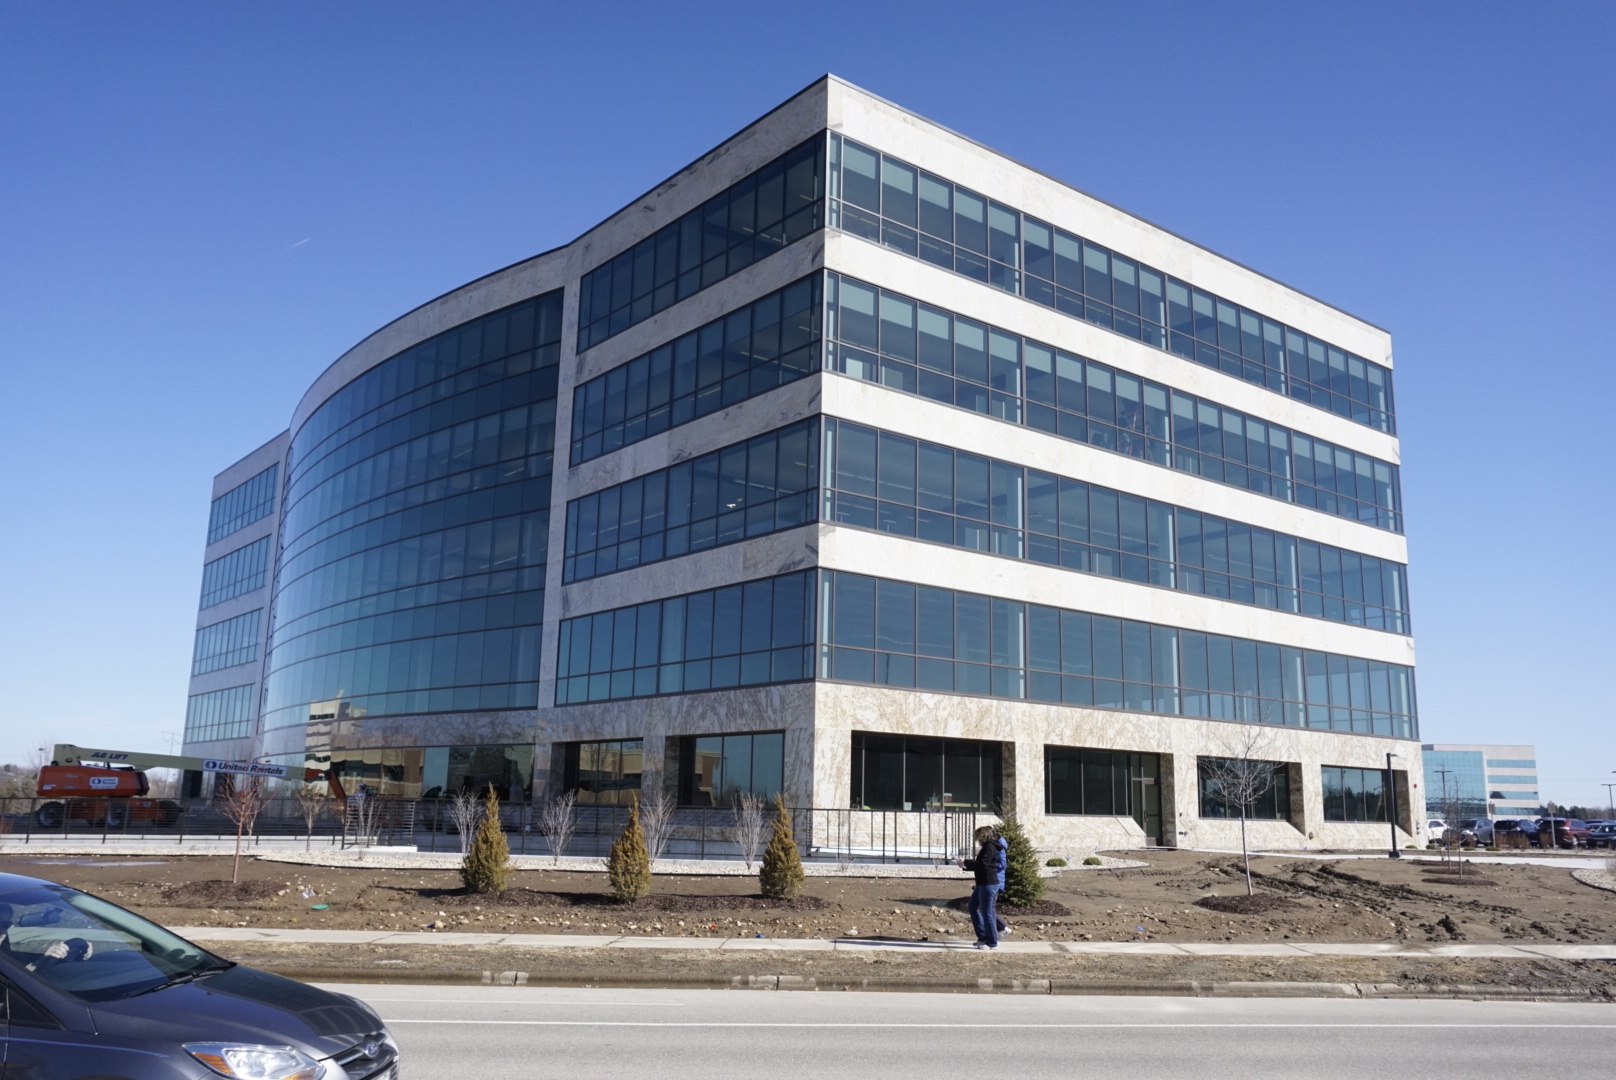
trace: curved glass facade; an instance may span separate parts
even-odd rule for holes
[[[536,704],[553,451],[562,292],[558,290],[448,330],[380,363],[336,392],[309,417],[291,441],[265,693],[264,729],[274,729],[330,718],[532,707]]]

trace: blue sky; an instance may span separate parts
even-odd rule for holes
[[[383,4],[0,4],[0,699],[0,760],[16,760],[40,740],[162,750],[181,729],[211,475],[282,429],[304,387],[341,351],[398,314],[473,277],[567,241],[828,70],[1393,332],[1424,739],[1536,743],[1548,798],[1601,803],[1616,760],[1610,703],[1612,475],[1613,158],[1616,154],[1616,7],[1589,4],[1131,5]]]

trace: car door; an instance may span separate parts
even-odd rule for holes
[[[134,1061],[128,1053],[106,1046],[90,1030],[74,1030],[65,1024],[33,995],[0,972],[0,997],[5,998],[5,1057],[0,1072],[4,1080],[79,1080],[84,1077],[112,1078],[137,1077],[150,1055],[137,1054]]]

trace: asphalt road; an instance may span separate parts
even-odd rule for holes
[[[1399,1080],[1573,1080],[1616,1076],[1616,1005],[1454,1001],[1151,998],[762,991],[601,990],[564,988],[331,985],[369,1000],[401,1042],[404,1076],[526,1080],[547,1078],[713,1080],[801,1075],[817,1080],[981,1077],[1155,1080],[1321,1080],[1395,1077]]]

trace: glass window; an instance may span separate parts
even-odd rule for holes
[[[204,609],[263,587],[267,580],[272,537],[266,537],[205,564],[204,568],[200,608]]]
[[[1044,748],[1046,813],[1056,815],[1131,816],[1142,825],[1153,824],[1154,828],[1147,828],[1148,837],[1159,837],[1161,771],[1160,756],[1155,754],[1049,745]]]
[[[1363,769],[1334,766],[1321,766],[1321,774],[1325,821],[1349,822],[1386,822],[1389,814],[1389,801],[1386,797],[1386,776],[1384,770]]]
[[[1297,435],[1298,468],[1292,477],[1291,432],[1224,407],[960,317],[832,273],[827,276],[832,344],[826,359],[831,370],[1038,429],[1219,482],[1396,531],[1402,530],[1398,467]],[[1128,318],[1143,305],[1144,273],[1128,260],[1117,262],[1104,248],[1083,248],[1084,265],[1109,289],[1125,287]],[[1406,621],[1378,606],[1353,609],[1346,620],[1408,633]],[[1206,314],[1200,332],[1219,342],[1219,301],[1195,293]],[[1241,349],[1240,309],[1225,304],[1236,347]],[[1132,577],[1162,582],[1168,576],[1164,567],[1145,567]],[[1248,587],[1244,581],[1230,588],[1243,600]],[[1274,602],[1289,609],[1292,598],[1288,592]],[[1104,318],[1122,314],[1107,301]]]
[[[643,752],[642,739],[570,743],[561,746],[563,791],[575,792],[579,805],[629,805],[638,801],[641,791]]]
[[[799,379],[817,369],[821,312],[821,277],[816,273],[588,381],[573,390],[570,462],[575,465],[681,425],[717,409]],[[849,295],[869,297],[866,311],[854,314],[854,330],[874,348],[876,336],[872,290],[854,290]]]
[[[851,804],[854,809],[883,810],[942,810],[952,808],[997,812],[1002,793],[1002,750],[998,742],[891,735],[854,731],[852,735]]]
[[[565,620],[560,625],[555,704],[562,705],[801,680],[811,676],[808,652],[814,616],[812,573],[797,573]],[[849,634],[857,631],[852,622],[846,623]]]
[[[818,134],[630,248],[585,274],[580,283],[577,351],[582,352],[820,228],[823,222],[825,138]],[[842,197],[879,214],[881,194],[873,157],[849,144],[854,153],[842,152]]]
[[[231,534],[269,515],[274,510],[279,472],[279,465],[271,466],[212,501],[207,542],[211,545]]]
[[[770,801],[783,792],[783,732],[754,733],[680,737],[678,741],[679,763],[679,803],[686,806],[733,806],[744,793]]]
[[[254,683],[206,693],[193,695],[188,698],[183,740],[186,745],[217,740],[251,737],[255,730],[256,703],[258,686]]]
[[[1410,669],[1240,639],[831,571],[822,571],[824,678],[1130,710],[1292,726],[1308,725],[1311,694],[1323,694],[1321,727],[1332,727],[1329,670],[1361,671],[1369,687],[1377,677],[1412,691]],[[1375,712],[1373,731],[1412,737],[1415,725],[1411,699],[1381,690],[1385,706],[1368,703]],[[1357,730],[1350,722],[1338,729]]]
[[[1264,820],[1291,820],[1289,781],[1289,767],[1287,763],[1210,757],[1200,757],[1198,761],[1200,800],[1200,816],[1204,818],[1242,818]]]
[[[253,661],[258,658],[263,609],[256,610],[196,630],[192,671],[193,676]]]
[[[807,421],[784,428],[568,502],[563,581],[578,581],[789,528],[816,520],[818,422]],[[846,468],[857,469],[857,455],[839,455]],[[852,474],[843,483],[857,483]],[[873,447],[868,456],[873,470]]]
[[[832,225],[1148,344],[1388,433],[1394,432],[1390,369],[1318,342],[1229,301],[1165,278],[1161,271],[968,192],[891,157],[833,134],[830,164],[830,220]]]
[[[562,293],[558,290],[485,315],[432,337],[376,365],[332,395],[294,433],[289,451],[262,714],[265,731],[326,717],[535,708],[537,702],[539,645],[548,532]]]

